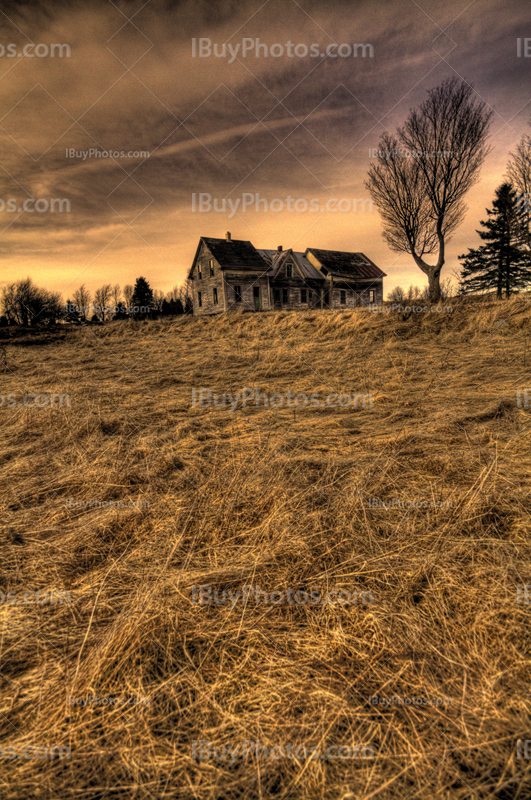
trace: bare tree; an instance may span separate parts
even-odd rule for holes
[[[451,276],[447,276],[441,283],[441,299],[446,300],[453,296],[457,293],[457,287],[456,282],[453,275]]]
[[[123,289],[123,293],[127,312],[131,314],[130,309],[132,305],[132,299],[134,291],[134,287],[131,285],[125,285]]]
[[[515,153],[511,152],[507,168],[507,177],[517,192],[526,195],[531,195],[531,138],[528,134],[524,134],[518,144]]]
[[[531,138],[528,134],[524,134],[518,144],[515,153],[511,152],[507,168],[506,176],[513,186],[517,193],[518,203],[523,212],[524,224],[524,229],[522,232],[522,239],[524,244],[531,249]]]
[[[398,304],[402,304],[406,300],[406,296],[402,287],[398,286],[392,290],[388,292],[387,298],[387,302]]]
[[[429,301],[430,295],[429,286],[419,286],[411,284],[408,289],[406,297],[406,301],[410,303],[413,302],[422,302]]]
[[[118,313],[118,309],[120,308],[121,302],[121,290],[119,284],[115,284],[112,288],[112,297],[114,309],[114,314]]]
[[[428,99],[417,109],[412,109],[403,127],[394,136],[386,132],[382,135],[376,163],[369,168],[368,178],[365,184],[382,217],[385,238],[392,250],[411,254],[416,264],[428,278],[430,300],[435,303],[441,298],[440,274],[445,261],[445,245],[463,218],[466,210],[464,195],[477,182],[482,164],[489,151],[486,141],[493,112],[488,110],[485,103],[475,100],[472,86],[453,77],[428,92]],[[433,253],[437,255],[436,264],[428,264],[423,257]]]
[[[87,315],[90,309],[91,300],[91,296],[84,283],[73,295],[74,304],[76,305],[78,313],[81,313],[84,321],[86,321]]]
[[[162,312],[162,305],[165,299],[164,293],[160,290],[153,290],[153,305],[156,311]]]
[[[15,284],[5,284],[2,288],[0,303],[1,310],[7,319],[9,324],[15,324],[17,321],[16,317],[15,292]]]
[[[110,284],[106,284],[95,291],[94,304],[96,312],[103,322],[105,321],[105,313],[108,309],[108,303],[112,295],[112,288]]]
[[[185,314],[191,311],[193,307],[193,287],[191,279],[186,279],[183,283],[179,288],[179,300],[180,298]]]
[[[170,291],[166,293],[166,298],[167,302],[174,302],[181,299],[181,289],[178,285],[174,285]]]
[[[53,322],[64,316],[64,307],[62,307],[60,295],[45,289],[41,289],[33,283],[32,279],[28,278],[11,284],[6,285],[2,288],[1,305],[2,310],[9,322],[24,326]]]

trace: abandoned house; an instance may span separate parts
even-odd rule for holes
[[[303,253],[287,249],[267,250],[255,248],[250,241],[233,240],[228,232],[225,239],[201,237],[188,277],[193,283],[193,313],[197,315],[242,310],[252,311],[288,309],[339,309],[382,303],[384,272],[363,254],[310,248]]]

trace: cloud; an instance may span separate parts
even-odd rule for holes
[[[448,264],[476,238],[475,229],[501,178],[508,152],[528,126],[528,62],[516,58],[516,36],[525,37],[526,12],[516,0],[509,0],[502,20],[495,0],[466,7],[456,0],[443,4],[403,5],[387,0],[324,5],[274,0],[265,3],[205,2],[66,2],[3,3],[0,24],[3,42],[68,43],[72,55],[62,58],[0,58],[0,98],[4,116],[0,118],[0,199],[63,198],[72,204],[69,214],[0,212],[3,270],[13,279],[29,273],[60,291],[80,273],[92,288],[112,276],[112,282],[130,283],[141,269],[157,288],[169,288],[188,268],[200,235],[223,235],[230,223],[233,236],[275,246],[279,242],[364,251],[389,274],[389,289],[395,280],[393,262],[400,264],[410,282],[423,279],[406,257],[398,259],[382,241],[379,214],[281,214],[248,211],[229,221],[228,215],[192,213],[191,193],[206,192],[219,199],[252,191],[269,200],[289,196],[312,199],[368,197],[363,185],[370,158],[382,131],[402,123],[410,107],[424,100],[426,90],[456,72],[473,83],[479,94],[497,110],[495,148],[483,172],[481,184],[468,195],[470,210],[461,232],[448,247]],[[236,45],[246,37],[266,45],[294,43],[371,43],[374,57],[338,58],[257,57],[252,53],[229,65],[229,58],[193,58],[192,38]],[[68,159],[66,150],[79,150],[148,151],[151,157]]]

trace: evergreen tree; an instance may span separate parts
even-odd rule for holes
[[[172,316],[184,313],[183,312],[183,308],[181,300],[179,298],[175,299],[171,298],[169,299],[164,299],[162,306],[162,316]]]
[[[80,318],[77,309],[76,305],[69,299],[67,299],[66,307],[64,315],[64,318],[67,322],[78,323],[80,322]]]
[[[518,202],[516,193],[510,183],[504,183],[496,191],[496,198],[493,203],[493,209],[487,209],[488,219],[479,223],[486,229],[476,231],[486,244],[475,249],[469,248],[468,254],[459,257],[463,264],[460,281],[460,293],[464,294],[496,290],[497,297],[501,298],[504,292],[507,299],[512,292],[526,288],[531,281],[531,267],[529,251],[524,247],[522,232],[524,221],[524,212]]]
[[[139,277],[136,281],[131,301],[132,309],[134,316],[148,316],[153,306],[153,292],[147,280],[143,277]]]
[[[116,311],[114,317],[115,320],[122,320],[127,319],[127,311],[125,306],[123,302],[120,301],[117,305],[116,307]]]

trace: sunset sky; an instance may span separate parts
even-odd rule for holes
[[[185,278],[200,236],[244,238],[261,248],[324,248],[364,252],[389,275],[384,284],[386,294],[393,286],[426,283],[408,255],[392,253],[384,242],[378,210],[371,211],[364,181],[381,133],[403,123],[410,108],[424,101],[427,90],[454,74],[467,81],[494,112],[490,141],[492,148],[476,186],[468,194],[466,219],[448,246],[443,278],[458,266],[457,255],[480,243],[475,231],[504,176],[508,155],[524,133],[531,133],[531,57],[517,57],[517,39],[531,38],[529,0],[363,0],[334,4],[307,0],[148,2],[3,2],[0,7],[1,179],[1,284],[31,275],[36,282],[69,297],[82,282],[92,290],[104,283],[130,283],[143,274],[155,289],[168,290]],[[198,194],[230,200],[235,211],[199,212]],[[69,152],[90,151],[145,152],[150,157],[69,157]],[[357,49],[357,57],[319,56],[330,45],[372,45]],[[223,42],[233,46],[224,57],[199,57],[200,38],[221,50]],[[333,212],[324,207],[329,198],[359,210]],[[259,209],[240,207],[258,193],[263,200]],[[70,210],[49,209],[53,200],[69,200]],[[302,207],[308,211],[286,210],[288,195]],[[18,210],[29,197],[38,202],[36,210]],[[50,54],[53,44],[69,45],[67,49]],[[268,47],[255,53],[255,39]]]

